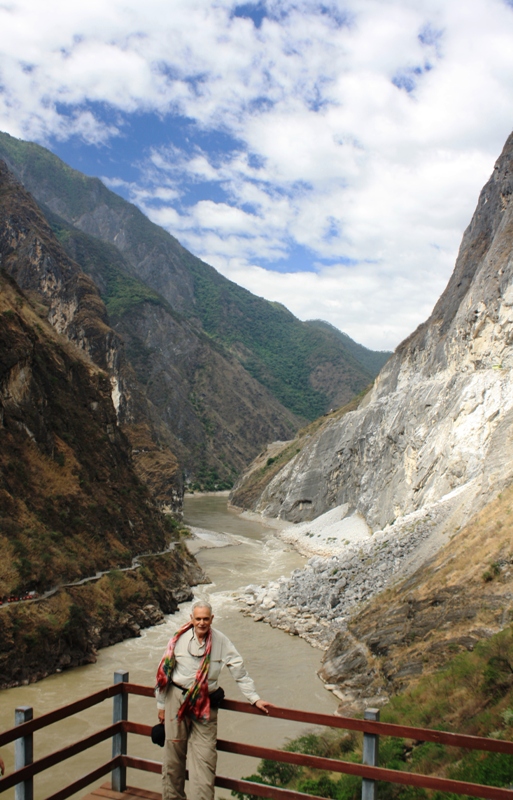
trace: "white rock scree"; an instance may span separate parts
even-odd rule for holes
[[[330,549],[338,548],[338,552],[328,557],[317,555],[310,558],[304,569],[295,569],[289,578],[282,576],[279,580],[260,585],[248,585],[235,595],[245,614],[307,640],[313,646],[326,650],[336,633],[346,627],[346,620],[358,606],[394,583],[410,574],[448,540],[447,523],[451,518],[451,510],[460,511],[465,494],[472,495],[472,485],[468,484],[444,497],[440,501],[408,515],[372,535],[368,533],[364,536],[359,522],[352,532],[344,524],[347,520],[341,520],[337,543],[330,542]],[[325,551],[326,532],[332,540],[336,531],[331,511],[312,522],[287,528],[277,534],[286,541],[293,541],[300,552],[313,551],[317,540],[320,554]]]

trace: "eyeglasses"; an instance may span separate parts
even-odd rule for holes
[[[189,655],[195,658],[202,658],[205,654],[205,642],[201,646],[197,641],[193,635],[192,635],[187,648]],[[192,646],[194,645],[194,649],[198,650],[202,650],[202,652],[193,652]]]

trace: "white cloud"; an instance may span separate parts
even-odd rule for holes
[[[172,129],[174,112],[194,120],[203,131],[223,131],[239,142],[233,153],[212,152],[195,144],[155,148],[147,154],[140,181],[126,185],[135,201],[153,218],[220,271],[258,294],[281,301],[302,318],[324,317],[370,347],[393,347],[427,316],[450,274],[461,235],[513,121],[513,9],[501,0],[340,0],[322,5],[314,0],[267,0],[268,16],[257,29],[250,20],[233,17],[234,0],[161,0],[63,3],[59,0],[13,0],[0,10],[0,129],[42,141],[76,135],[93,144],[105,143],[120,133],[127,115],[144,110],[167,116]],[[285,257],[301,247],[304,259],[311,253],[310,271],[285,274],[262,268]],[[104,104],[117,113],[116,123],[101,120],[90,103]],[[202,186],[203,196],[185,204],[187,186]],[[323,258],[340,265],[325,266]]]

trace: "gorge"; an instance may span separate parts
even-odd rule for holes
[[[279,303],[268,302],[235,285],[181,246],[176,239],[145,217],[137,208],[106,188],[102,182],[71,169],[45,148],[0,133],[0,158],[39,204],[39,210],[70,261],[94,282],[117,340],[123,343],[122,363],[108,364],[117,385],[118,416],[132,442],[135,466],[160,503],[176,509],[184,484],[197,489],[229,489],[235,478],[268,441],[291,438],[303,423],[350,399],[370,383],[390,354],[369,351],[326,323],[301,322]],[[163,470],[170,477],[167,488],[158,477]],[[36,291],[47,291],[39,282]]]
[[[185,485],[224,487],[269,438],[290,436],[304,420],[338,398],[346,398],[366,384],[389,354],[372,353],[323,323],[302,323],[282,307],[257,298],[224,278],[183,249],[178,242],[101,184],[72,170],[41,147],[0,134],[0,163],[0,266],[2,270],[1,481],[1,536],[0,597],[53,594],[31,602],[5,605],[0,610],[0,685],[13,685],[96,659],[97,649],[138,633],[191,596],[191,586],[206,578],[185,547],[179,518],[161,514],[161,509],[180,513]],[[21,177],[37,196],[40,206],[19,181]]]
[[[115,609],[93,648],[113,641],[106,632],[119,625],[119,615],[131,607],[134,614],[141,597],[161,615],[174,609],[205,577],[185,548],[180,528],[168,529],[156,506],[179,510],[185,485],[209,474],[219,487],[258,451],[260,455],[233,488],[232,504],[285,524],[280,536],[312,558],[307,566],[267,584],[253,581],[238,597],[247,613],[327,650],[320,675],[348,709],[381,702],[422,673],[438,667],[453,651],[472,648],[510,624],[512,555],[506,518],[510,512],[512,393],[511,389],[512,243],[511,169],[513,138],[509,138],[464,237],[453,276],[428,321],[399,346],[368,391],[368,378],[388,356],[366,352],[322,323],[300,323],[287,312],[228,283],[96,181],[69,170],[43,148],[2,136],[0,152],[17,176],[2,166],[0,249],[6,284],[14,294],[2,318],[8,329],[31,317],[31,342],[46,337],[54,352],[77,353],[104,391],[104,407],[93,397],[86,415],[103,410],[101,437],[122,449],[134,486],[150,486],[143,505],[155,518],[155,535],[133,543],[134,519],[105,539],[111,549],[89,548],[90,563],[73,562],[73,577],[82,578],[93,569],[113,568],[113,575],[98,586]],[[71,485],[45,486],[41,498],[33,493],[32,528],[13,518],[12,496],[23,493],[21,477],[5,462],[4,550],[12,554],[3,578],[6,592],[13,586],[48,588],[48,580],[69,579],[70,564],[59,562],[60,546],[41,548],[61,535],[71,552],[76,545],[59,527],[81,495],[84,478],[69,449],[76,434],[41,421],[40,407],[50,408],[50,392],[41,391],[28,406],[35,422],[27,424],[17,377],[25,366],[6,362],[4,384],[5,432],[23,439],[18,452],[38,448],[67,473]],[[146,582],[119,585],[115,567],[127,565],[141,551],[157,552],[172,544],[171,563],[151,566]],[[293,352],[284,372],[273,372],[276,355]],[[68,631],[73,598],[65,600],[60,630]],[[132,635],[153,619],[128,621],[123,635]],[[93,500],[90,506],[112,514],[123,505]],[[4,632],[4,665],[14,642],[8,625]],[[263,331],[267,329],[278,343],[271,360]],[[84,646],[68,665],[96,656]],[[115,484],[91,472],[97,483]],[[2,680],[7,683],[14,667],[7,667]],[[35,636],[38,619],[25,634]],[[68,416],[55,412],[59,425]]]

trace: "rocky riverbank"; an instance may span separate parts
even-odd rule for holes
[[[463,492],[471,492],[470,484],[433,504],[400,519],[371,535],[356,517],[352,530],[347,526],[347,517],[338,522],[344,513],[337,514],[337,509],[311,522],[286,528],[277,534],[304,553],[318,553],[309,559],[304,569],[296,569],[289,578],[284,577],[265,585],[248,585],[237,596],[245,614],[305,639],[313,646],[326,649],[339,631],[344,630],[350,617],[365,603],[400,579],[405,578],[436,553],[447,542],[453,508],[461,508]]]

